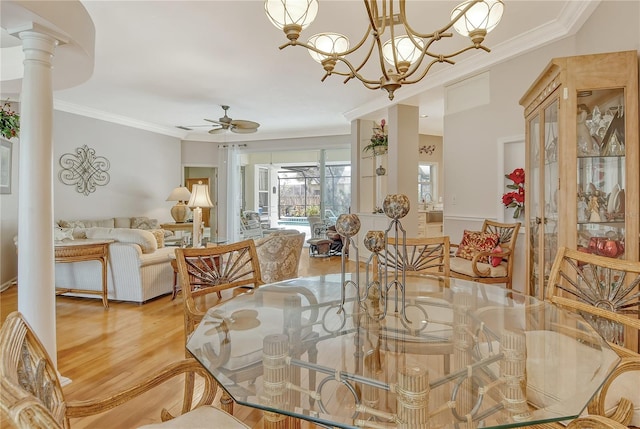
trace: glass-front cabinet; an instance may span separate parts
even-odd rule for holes
[[[528,293],[543,299],[548,279],[558,248],[563,246],[598,255],[635,261],[639,261],[640,233],[640,154],[638,136],[638,51],[620,52],[553,59],[519,102],[525,109],[526,133],[526,188],[525,211],[528,242],[527,255]]]

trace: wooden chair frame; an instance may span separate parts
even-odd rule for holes
[[[207,310],[199,301],[205,299],[208,294],[215,293],[220,297],[220,292],[227,289],[244,288],[252,289],[263,285],[257,253],[254,240],[248,239],[240,242],[212,247],[198,248],[182,248],[176,249],[176,258],[181,287],[183,292],[185,339],[185,347],[189,337],[203,318]],[[221,402],[221,408],[228,413],[233,413],[233,401],[227,392],[223,391]],[[192,378],[187,380],[188,387],[193,390]],[[190,352],[185,348],[186,357],[190,357]]]
[[[197,324],[202,320],[207,309],[199,305],[198,299],[212,293],[218,294],[224,290],[238,288],[256,288],[263,284],[256,248],[254,240],[246,240],[236,243],[204,248],[182,248],[176,249],[176,258],[180,283],[183,293],[185,321],[185,343]]]
[[[110,410],[181,374],[199,375],[204,381],[202,394],[195,407],[212,403],[215,397],[217,386],[211,377],[195,359],[186,359],[169,365],[155,374],[127,387],[119,392],[94,400],[67,402],[64,397],[57,373],[50,358],[43,345],[20,313],[14,312],[8,315],[0,331],[0,415],[16,428],[70,428],[69,419],[94,415]],[[185,383],[185,398],[181,413],[185,413],[192,409],[193,395],[193,383]],[[173,418],[166,409],[162,409],[160,416],[163,422]]]
[[[640,262],[632,262],[584,253],[579,251],[561,247],[558,251],[551,270],[545,298],[555,304],[581,314],[609,343],[622,358],[621,362],[589,405],[589,413],[600,416],[605,416],[605,398],[616,378],[627,371],[640,371],[640,354],[638,354],[638,334],[640,330]],[[615,415],[609,417],[624,425],[629,425],[632,410],[622,410],[624,402],[621,400]]]
[[[388,243],[389,247],[385,253],[381,255],[382,262],[387,264],[399,270],[404,269],[406,274],[412,275],[419,274],[435,274],[442,275],[446,277],[450,276],[449,260],[450,256],[450,240],[448,236],[440,236],[442,237],[420,238],[407,238],[404,240],[393,237],[388,237]],[[406,251],[406,260],[403,258]]]
[[[504,283],[508,289],[512,288],[513,269],[515,248],[519,230],[521,225],[519,222],[515,223],[502,223],[486,219],[483,224],[481,232],[496,233],[499,237],[499,244],[503,252],[498,253],[484,252],[479,252],[470,263],[475,276],[471,276],[451,270],[449,274],[453,277],[488,284],[497,284]],[[490,270],[482,270],[478,265],[480,259],[488,256],[491,257],[500,257],[507,265],[507,275],[503,277],[490,277]],[[451,244],[450,248],[458,248],[458,244]]]

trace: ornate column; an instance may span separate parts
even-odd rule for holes
[[[52,161],[53,157],[52,134],[53,110],[52,61],[58,41],[44,30],[34,26],[35,30],[22,31],[17,34],[22,41],[25,56],[21,100],[21,128],[19,170],[19,196],[18,211],[20,220],[18,226],[18,280],[18,310],[23,314],[42,342],[54,363],[57,367],[53,231],[53,210]]]

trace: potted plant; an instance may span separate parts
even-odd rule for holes
[[[363,152],[371,152],[375,155],[386,153],[388,148],[388,138],[385,119],[382,119],[379,124],[375,124],[373,128],[374,133],[371,137],[369,144],[363,148]]]
[[[0,110],[0,132],[2,136],[8,140],[14,137],[18,137],[20,128],[20,117],[15,111],[11,110],[11,106],[9,102],[10,101],[6,101]]]

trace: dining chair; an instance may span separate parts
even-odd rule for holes
[[[185,340],[187,339],[201,320],[209,307],[218,302],[218,296],[215,302],[207,302],[208,296],[214,292],[217,296],[220,291],[231,289],[239,289],[245,291],[258,287],[263,284],[257,253],[254,240],[249,239],[240,242],[203,248],[182,248],[176,249],[176,259],[181,286],[183,293],[185,324]]]
[[[459,278],[487,284],[497,284],[504,283],[507,289],[512,289],[513,270],[515,255],[515,248],[521,223],[502,223],[485,219],[481,231],[466,231],[460,244],[451,244],[451,248],[456,250],[456,255],[450,259],[450,273],[451,277]],[[488,242],[487,238],[492,236],[496,241],[488,248],[482,245]],[[482,237],[481,240],[467,240],[467,237]]]
[[[406,274],[412,275],[425,274],[438,274],[447,277],[450,275],[450,240],[448,236],[439,236],[441,237],[421,238],[407,238],[404,240],[393,237],[388,237],[388,246],[385,252],[381,253],[381,262],[385,263],[389,266],[399,270],[404,269]]]
[[[448,235],[438,237],[397,239],[393,237],[388,237],[388,246],[379,256],[381,264],[392,271],[404,271],[407,277],[434,276],[441,277],[442,284],[449,287],[449,268],[450,244]],[[428,317],[431,321],[437,321],[428,325],[421,333],[430,339],[417,336],[411,341],[411,335],[402,334],[403,340],[402,347],[405,352],[424,355],[443,355],[444,369],[445,373],[450,373],[450,356],[453,350],[450,325],[453,319],[453,314],[445,300],[432,297],[431,301],[434,305],[430,306]],[[382,347],[395,352],[397,332],[403,332],[403,327],[399,325],[397,320],[386,321],[383,330],[385,334],[382,338]],[[414,281],[408,280],[405,286],[407,295],[415,292],[420,297],[422,285]]]
[[[558,252],[551,270],[545,298],[555,304],[581,314],[609,343],[622,359],[621,362],[588,407],[590,415],[608,416],[624,425],[640,426],[640,357],[638,346],[640,327],[640,263],[599,256],[561,247]],[[622,398],[627,398],[632,403],[634,408],[630,410],[620,406]],[[572,362],[559,362],[568,365]]]
[[[176,249],[176,258],[181,287],[183,292],[184,324],[185,330],[185,344],[210,307],[219,302],[221,291],[232,289],[243,291],[249,291],[264,284],[262,277],[254,240],[249,239],[240,242],[203,248],[184,248]],[[233,400],[224,390],[221,399],[221,408],[232,415],[233,409]],[[208,300],[212,294],[216,294],[215,301]],[[190,353],[185,349],[186,356],[190,358]],[[194,378],[189,378],[186,383],[191,383]]]
[[[305,236],[305,232],[288,233],[276,231],[268,235],[255,241],[256,249],[261,272],[262,280],[266,283],[272,283],[297,277],[301,254],[304,243]]]
[[[174,418],[165,408],[159,412],[162,423],[141,426],[145,429],[163,429],[191,427],[203,427],[204,423],[209,428],[249,428],[227,413],[211,405],[214,400],[217,388],[213,379],[195,359],[187,359],[173,363],[151,376],[136,382],[116,393],[104,395],[100,398],[80,401],[66,401],[57,372],[48,353],[32,329],[19,312],[14,312],[8,315],[0,331],[0,415],[3,427],[26,429],[70,429],[70,419],[96,415],[117,407],[182,374],[198,375],[203,381],[199,399],[193,409],[194,393],[192,385],[185,383],[185,400],[182,405],[182,414]],[[118,422],[114,421],[112,427],[119,427]]]

